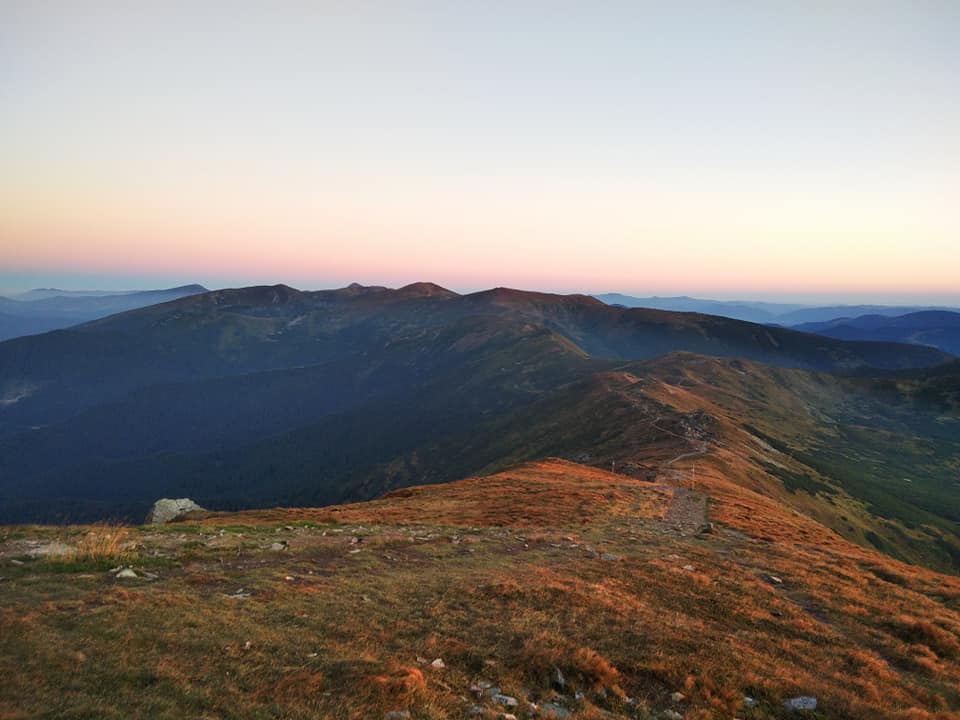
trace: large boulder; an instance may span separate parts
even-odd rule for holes
[[[208,511],[189,498],[174,499],[164,498],[155,502],[148,514],[145,521],[146,524],[162,524],[185,519],[196,519],[207,516]]]

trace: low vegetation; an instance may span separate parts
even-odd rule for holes
[[[802,695],[817,697],[816,718],[960,718],[960,578],[914,567],[853,543],[793,509],[730,480],[722,453],[712,460],[693,458],[664,466],[653,482],[557,460],[528,464],[493,476],[398,491],[378,501],[321,509],[255,511],[160,527],[73,529],[102,558],[134,541],[138,555],[128,563],[138,577],[122,579],[108,569],[53,572],[45,561],[25,559],[24,547],[62,539],[63,532],[52,528],[19,528],[0,540],[0,717],[115,718],[381,718],[406,710],[412,719],[525,717],[630,718],[777,718],[789,716],[783,701]],[[694,488],[687,478],[692,461],[699,462]],[[698,531],[709,520],[713,532]]]

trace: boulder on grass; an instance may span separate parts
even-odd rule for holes
[[[211,513],[188,498],[173,499],[163,498],[154,503],[145,520],[145,524],[162,524],[180,520],[199,519],[206,517]]]

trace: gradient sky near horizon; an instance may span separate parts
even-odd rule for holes
[[[431,280],[459,290],[502,285],[550,290],[795,299],[960,302],[960,2],[948,1],[683,2],[186,2],[144,3],[0,0],[0,287],[134,288],[199,281],[212,287],[282,281],[305,288]]]

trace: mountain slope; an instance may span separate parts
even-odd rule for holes
[[[501,288],[464,296],[424,282],[396,290],[358,287],[307,294],[282,285],[207,293],[107,318],[72,330],[0,344],[4,402],[0,414],[0,520],[139,518],[157,496],[190,496],[213,508],[325,504],[371,498],[406,485],[443,482],[554,454],[655,475],[663,463],[712,453],[732,464],[732,475],[861,544],[876,546],[897,557],[943,569],[958,568],[956,461],[958,446],[956,364],[902,371],[871,369],[940,361],[948,356],[930,348],[840,341],[710,316],[612,308],[592,298],[528,293]],[[679,348],[803,367],[857,370],[849,377],[685,354],[661,355]]]
[[[704,466],[694,485],[669,465],[653,482],[548,458],[494,475],[396,491],[374,502],[317,509],[261,510],[164,527],[126,528],[85,527],[0,529],[0,670],[5,678],[0,710],[5,716],[180,717],[395,718],[495,718],[506,712],[522,717],[631,718],[797,718],[784,704],[797,696],[815,697],[822,720],[953,718],[960,717],[960,579],[910,566],[850,543],[815,521]],[[123,580],[109,570],[128,564],[136,577]],[[713,532],[697,532],[709,519]]]

